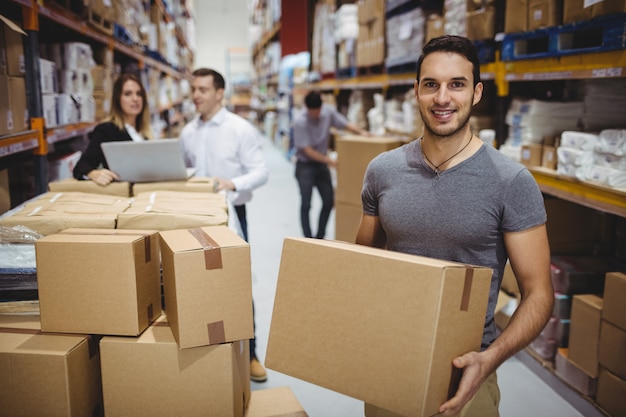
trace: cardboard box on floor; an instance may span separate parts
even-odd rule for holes
[[[435,414],[458,381],[450,361],[459,355],[480,349],[492,272],[489,268],[476,267],[340,242],[300,238],[288,238],[284,241],[265,364],[269,368],[364,401],[399,414],[409,416],[429,416]]]
[[[49,332],[59,332],[134,336],[140,334],[161,312],[159,237],[156,231],[81,229],[70,229],[35,241],[38,284],[42,329]]]
[[[264,389],[251,391],[250,401],[245,413],[245,417],[308,417],[308,415],[304,410],[299,402],[289,387],[281,387]]]
[[[92,335],[45,334],[40,331],[39,315],[8,315],[0,314],[0,410],[0,417],[21,417],[42,416],[65,417],[102,416],[102,398],[99,356],[97,342]]]
[[[165,307],[170,325],[175,338],[180,348],[189,348],[198,346],[211,345],[254,337],[252,310],[252,302],[250,248],[248,244],[226,226],[216,226],[185,230],[161,231],[161,250]]]
[[[100,342],[103,394],[106,417],[125,417],[136,415],[156,417],[189,416],[224,417],[243,417],[245,408],[250,398],[249,344],[247,340],[190,349],[179,349],[165,317],[158,318],[140,337],[103,337]]]
[[[619,272],[610,272],[605,275],[604,301],[602,315],[602,319],[607,321],[626,331],[626,305],[624,301],[626,300],[626,274]]]
[[[626,398],[626,381],[620,378],[605,368],[601,368],[597,387],[596,402],[611,416],[622,416],[626,415],[626,401],[623,400]]]

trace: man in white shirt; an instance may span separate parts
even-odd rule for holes
[[[199,68],[192,73],[192,96],[198,115],[184,127],[180,137],[181,144],[187,166],[196,167],[196,175],[216,178],[217,191],[226,191],[229,202],[235,209],[240,225],[242,236],[248,242],[248,236],[245,204],[251,200],[253,190],[267,182],[269,172],[263,156],[259,131],[247,121],[223,107],[225,81],[222,75],[213,69]],[[255,346],[255,338],[250,339],[251,379],[260,383],[266,380],[266,371],[256,357]]]

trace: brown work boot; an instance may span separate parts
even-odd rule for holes
[[[267,374],[265,369],[261,363],[256,358],[252,358],[250,364],[250,377],[252,381],[259,382],[265,382],[267,379]]]

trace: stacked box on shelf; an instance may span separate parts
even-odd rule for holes
[[[23,41],[23,34],[15,30],[2,22],[0,24],[0,56],[2,57],[0,65],[0,135],[28,130],[30,124],[29,121],[26,98],[25,71]]]
[[[335,2],[332,0],[317,3],[315,10],[311,55],[312,70],[324,74],[334,74],[336,69],[336,59],[334,37],[333,29],[334,27],[334,20]]]
[[[619,272],[613,272],[606,275],[606,284],[604,294],[604,300],[600,333],[599,356],[600,370],[596,400],[609,414],[617,416],[626,414],[626,404],[623,399],[626,392],[626,349],[626,310],[624,302],[626,295],[626,274]]]
[[[356,63],[357,67],[364,67],[377,66],[383,64],[385,59],[385,21],[384,17],[385,7],[383,0],[364,0],[358,3],[358,21],[359,25],[357,46]]]
[[[586,395],[594,396],[598,375],[599,377],[599,349],[603,300],[600,296],[592,294],[580,294],[573,297],[570,332],[569,349],[567,361],[571,362],[585,374],[588,376],[589,383],[578,386],[571,384]],[[578,378],[582,383],[584,380],[583,375],[579,375]],[[589,389],[585,392],[580,388],[587,388]]]

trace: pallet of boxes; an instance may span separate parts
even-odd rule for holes
[[[292,392],[287,387],[250,392],[249,339],[253,334],[250,252],[248,244],[225,225],[169,230],[94,228],[72,228],[53,231],[35,242],[40,315],[0,314],[0,416],[165,416],[266,417],[287,415],[306,416]]]

